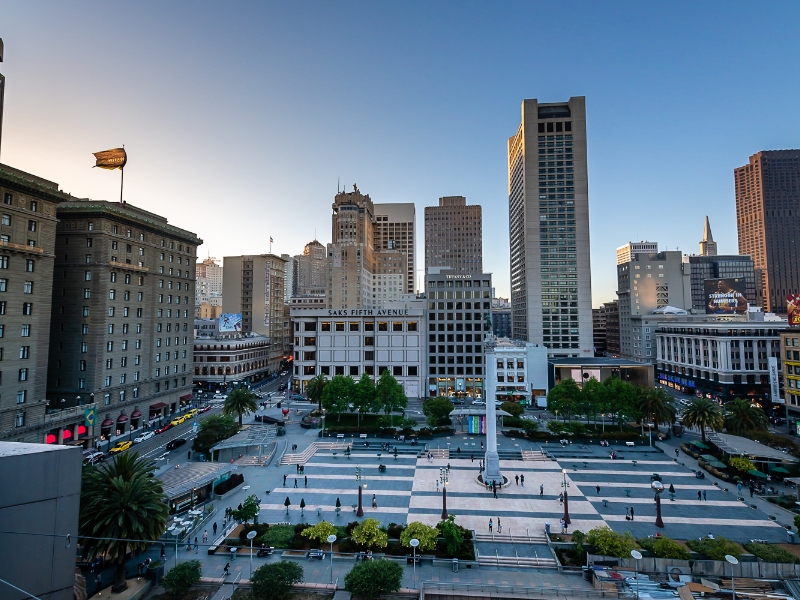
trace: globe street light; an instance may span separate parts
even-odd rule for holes
[[[652,489],[655,493],[656,513],[656,518],[655,525],[663,529],[664,525],[661,514],[661,508],[660,495],[664,490],[663,484],[659,481],[654,481],[650,484]]]
[[[446,488],[449,482],[447,472],[444,468],[440,468],[440,477],[439,479],[442,484],[442,488],[443,498],[442,496],[443,507],[441,517],[442,520],[446,520],[449,518],[446,506]]]
[[[419,544],[419,540],[415,538],[412,538],[409,543],[411,545],[413,553],[412,566],[413,564],[412,571],[412,581],[416,582],[415,581],[416,550]]]
[[[639,598],[638,585],[638,561],[642,559],[642,554],[636,550],[632,550],[630,553],[635,560],[635,575],[634,580],[635,578],[636,592],[636,600],[640,599]]]
[[[731,564],[731,576],[732,596],[732,600],[736,600],[734,582],[733,566],[739,563],[738,559],[731,555],[725,555],[725,560]]]
[[[333,581],[332,574],[333,558],[333,554],[332,547],[333,543],[337,540],[337,536],[333,534],[332,534],[327,537],[327,541],[331,544],[330,555],[331,567],[330,582],[332,585]]]
[[[250,540],[250,573],[249,580],[252,581],[252,564],[253,544],[253,540],[257,533],[256,529],[248,532],[246,537]]]
[[[568,511],[568,488],[571,484],[567,481],[566,474],[567,473],[566,469],[562,469],[563,480],[562,485],[564,489],[563,495],[564,507],[564,513],[563,518],[565,525],[570,525],[571,522]]]

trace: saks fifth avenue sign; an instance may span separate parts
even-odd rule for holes
[[[348,317],[365,316],[369,317],[378,316],[410,316],[409,309],[329,309],[327,312],[328,316],[337,316]]]

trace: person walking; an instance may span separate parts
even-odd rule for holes
[[[701,501],[702,499],[702,494],[700,490],[699,489],[697,493],[698,499],[698,501]]]
[[[702,491],[703,501],[707,501],[707,491],[705,490]]]
[[[204,544],[208,542],[208,531],[206,530],[204,530],[202,538],[203,538],[203,542]]]
[[[561,533],[564,534],[566,533],[566,524],[564,519],[562,518],[560,519]]]
[[[515,479],[516,485],[519,485],[519,476],[517,475],[515,475]]]
[[[437,478],[436,483],[436,490],[438,493],[439,489],[439,481]]]
[[[521,474],[520,477],[520,484],[523,488],[524,486],[524,480],[525,482],[524,474]]]
[[[497,527],[499,535],[501,532],[502,534],[502,527],[500,518],[498,516],[497,521]]]
[[[198,539],[196,536],[194,539],[195,553],[198,554],[199,552],[199,548]]]
[[[306,488],[307,486],[308,479],[307,476],[304,476],[304,484]]]
[[[375,509],[377,509],[377,501],[376,496],[377,495],[373,494],[372,503],[372,507]]]
[[[471,462],[474,462],[474,455],[471,454]]]
[[[634,507],[632,506],[630,507],[630,511],[631,521],[635,520],[634,519]]]
[[[489,528],[489,532],[492,533],[493,523],[493,521],[490,517],[488,526]]]
[[[629,521],[630,519],[630,511],[629,507],[626,507],[626,521]]]
[[[544,493],[543,484],[540,484],[540,497],[543,497]]]
[[[191,458],[191,450],[187,452],[187,460],[190,460]]]
[[[675,454],[676,458],[679,457],[679,449],[677,448],[675,448]]]
[[[755,485],[751,482],[749,488],[750,497],[752,498],[754,494]]]
[[[214,522],[212,528],[214,536],[216,536],[218,527],[216,522]]]
[[[287,476],[287,474],[284,474],[283,477],[283,486],[285,487]]]
[[[564,495],[563,492],[560,492],[559,497],[559,504],[563,504]]]
[[[738,496],[742,496],[743,487],[741,482],[740,480],[737,484],[737,488]]]
[[[497,493],[497,489],[494,485],[492,488],[493,492],[493,496],[496,500],[498,498]]]
[[[95,578],[95,590],[96,592],[100,590],[102,586],[102,579],[101,574],[102,573],[98,572]]]
[[[480,442],[481,446],[482,451],[484,448],[483,441]]]
[[[600,489],[601,489],[599,485],[596,485],[596,494],[598,498],[600,495]]]
[[[298,488],[298,481],[296,477],[294,480],[294,488]]]

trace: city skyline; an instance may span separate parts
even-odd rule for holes
[[[67,7],[12,2],[5,7],[3,75],[7,78],[2,162],[58,182],[72,195],[114,201],[119,191],[117,174],[91,169],[92,152],[125,144],[128,154],[125,200],[184,224],[207,241],[197,250],[200,257],[264,253],[274,237],[273,253],[298,254],[316,229],[324,245],[335,178],[348,186],[355,182],[378,203],[414,202],[420,215],[441,196],[462,195],[484,208],[484,271],[492,273],[498,296],[509,297],[505,141],[518,124],[518,104],[527,97],[551,103],[575,95],[587,96],[588,155],[593,306],[615,299],[614,249],[629,240],[658,239],[666,249],[695,253],[703,214],[711,214],[720,255],[737,253],[735,198],[731,171],[757,151],[796,147],[800,129],[792,119],[742,119],[766,104],[788,104],[799,95],[797,79],[785,74],[785,66],[758,60],[759,52],[789,53],[798,46],[789,29],[796,6],[782,6],[780,21],[772,11],[741,6],[724,12],[711,7],[687,7],[688,19],[663,10],[620,4],[610,8],[573,4],[561,16],[571,21],[570,34],[525,29],[535,9],[517,3],[496,10],[470,3],[456,16],[437,6],[415,9],[355,4],[321,8],[309,18],[299,7],[277,5],[249,7],[233,15],[216,7],[194,7],[188,17],[183,5],[134,7]],[[530,67],[529,58],[558,47],[571,68]],[[741,92],[741,69],[751,70],[747,91]],[[544,21],[560,16],[544,7],[535,14]],[[463,40],[477,37],[487,42],[465,47]],[[422,256],[424,240],[420,232],[416,255]],[[120,48],[119,52],[98,53],[97,48]]]

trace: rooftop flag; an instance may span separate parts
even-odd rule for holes
[[[118,169],[122,170],[127,161],[127,156],[124,148],[117,148],[104,151],[93,153],[96,159],[96,163],[95,167],[111,170]]]

